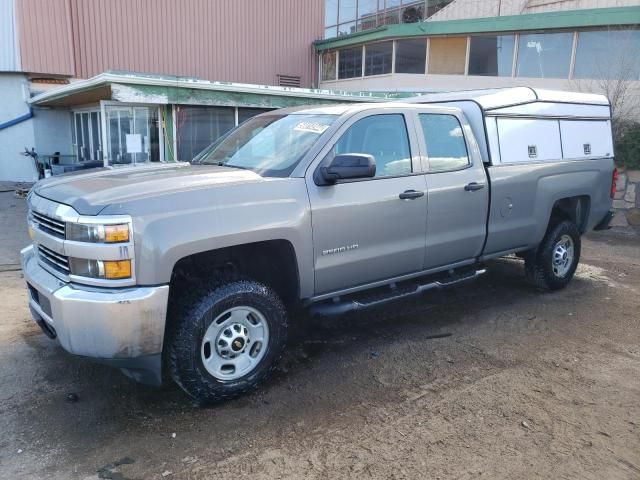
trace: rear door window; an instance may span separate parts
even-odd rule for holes
[[[457,118],[453,115],[441,114],[419,114],[420,122],[426,144],[427,153],[429,164],[429,172],[442,172],[462,169],[470,165],[469,157],[462,128]]]

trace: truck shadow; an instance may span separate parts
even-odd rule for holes
[[[329,355],[340,356],[342,351],[358,351],[367,356],[376,355],[375,347],[383,346],[385,342],[396,341],[405,335],[426,340],[433,336],[454,337],[467,321],[466,314],[498,304],[517,300],[538,294],[524,280],[522,262],[516,259],[501,259],[491,263],[488,273],[473,282],[437,291],[431,291],[410,299],[395,301],[381,307],[334,317],[313,317],[302,311],[293,312],[290,318],[290,330],[288,344],[279,366],[269,382],[258,392],[247,397],[218,405],[212,408],[224,408],[230,405],[249,404],[281,387],[283,383],[295,382],[295,377],[312,363]],[[105,401],[111,398],[121,404],[123,397],[159,414],[178,406],[196,408],[179,388],[171,383],[159,388],[138,384],[123,376],[119,371],[67,353],[58,345],[33,330],[23,334],[24,342],[47,359],[39,367],[39,373],[46,384],[70,391],[78,391],[80,398],[96,395]]]
[[[513,311],[523,311],[546,295],[536,292],[525,282],[522,261],[504,259],[491,262],[488,273],[476,281],[441,291],[432,291],[410,300],[391,303],[382,308],[333,318],[313,318],[299,311],[290,317],[291,333],[285,354],[272,378],[257,391],[242,398],[202,409],[193,404],[179,388],[173,385],[157,388],[136,384],[116,370],[68,355],[59,346],[40,335],[24,335],[25,349],[16,355],[29,356],[32,364],[27,370],[33,377],[20,386],[22,398],[12,398],[0,408],[0,415],[15,416],[9,436],[21,433],[23,440],[56,445],[70,455],[84,456],[89,451],[99,451],[103,438],[116,438],[120,435],[148,435],[170,443],[172,431],[204,439],[205,432],[217,432],[222,447],[237,435],[250,437],[268,428],[269,418],[277,418],[284,422],[320,422],[332,412],[348,410],[368,401],[401,400],[403,391],[450,373],[445,367],[455,359],[457,369],[464,372],[467,364],[460,353],[461,337],[492,316],[479,313],[508,304]],[[497,361],[484,354],[481,337],[466,353],[473,367]],[[589,280],[577,278],[561,296],[581,294]],[[68,393],[77,394],[77,401],[68,401]],[[12,363],[26,362],[24,358],[11,358]]]

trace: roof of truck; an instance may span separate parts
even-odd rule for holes
[[[598,94],[540,89],[528,87],[512,87],[508,88],[501,88],[459,91],[427,94],[401,100],[405,103],[432,103],[469,100],[477,103],[485,110],[489,110],[535,102],[570,103],[575,104],[609,106],[609,102],[606,96]]]

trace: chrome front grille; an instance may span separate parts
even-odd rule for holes
[[[38,212],[34,210],[31,210],[31,217],[33,221],[39,229],[56,237],[63,239],[65,238],[65,222],[48,216]]]
[[[70,274],[69,262],[68,257],[55,252],[52,250],[42,245],[38,245],[38,253],[39,257],[45,264],[58,271],[66,275]]]

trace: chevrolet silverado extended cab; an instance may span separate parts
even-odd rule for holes
[[[615,182],[609,103],[603,96],[520,88],[428,95],[400,103],[380,103],[278,110],[253,117],[207,148],[193,162],[101,169],[91,173],[56,177],[38,182],[29,194],[29,229],[34,243],[21,252],[32,315],[44,332],[70,353],[113,365],[140,382],[155,383],[171,378],[196,400],[205,403],[239,395],[263,381],[274,366],[286,341],[288,306],[301,305],[320,315],[340,314],[472,279],[484,273],[486,260],[514,253],[524,258],[526,276],[540,289],[555,290],[566,286],[574,274],[580,257],[581,234],[608,227]]]

